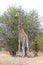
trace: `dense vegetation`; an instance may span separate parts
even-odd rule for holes
[[[15,54],[18,49],[18,16],[16,16],[18,11],[21,13],[22,19],[23,27],[29,38],[30,44],[30,49],[32,46],[32,44],[38,43],[36,44],[40,45],[40,49],[43,50],[43,48],[41,48],[41,45],[43,45],[43,34],[40,24],[41,20],[40,22],[39,16],[36,10],[31,10],[29,13],[25,11],[21,8],[9,7],[11,8],[7,9],[7,11],[2,14],[4,15],[0,15],[0,48],[3,47],[5,47],[11,54]],[[36,48],[37,48],[37,47],[36,46]],[[36,50],[36,49],[35,48],[35,50]]]

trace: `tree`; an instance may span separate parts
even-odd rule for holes
[[[31,49],[33,38],[34,40],[35,36],[41,33],[40,30],[41,32],[40,27],[40,21],[39,16],[36,10],[33,10],[28,13],[29,14],[26,13],[24,17],[25,21],[24,22],[24,26],[23,24],[26,34],[27,32],[29,39],[30,43],[29,46],[30,44],[30,49]]]
[[[36,35],[40,33],[40,29],[39,26],[40,28],[40,23],[38,19],[38,13],[36,11],[32,10],[32,11],[28,13],[26,12],[21,8],[9,7],[11,8],[7,9],[6,13],[5,11],[4,14],[0,16],[0,22],[7,25],[6,26],[4,29],[6,30],[3,30],[3,35],[5,36],[5,40],[6,40],[9,51],[12,53],[13,50],[13,53],[17,51],[18,41],[18,16],[15,16],[19,10],[22,18],[22,24],[25,31],[28,35],[29,37],[30,42],[32,42],[32,41],[35,37]]]

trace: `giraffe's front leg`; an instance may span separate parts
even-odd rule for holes
[[[26,45],[22,44],[22,55],[24,58],[25,54],[25,46]]]
[[[19,42],[18,47],[18,52],[20,52],[20,39],[17,41]]]

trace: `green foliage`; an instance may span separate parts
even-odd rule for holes
[[[37,43],[33,43],[32,49],[36,52],[40,51],[39,50],[39,45]]]
[[[32,44],[32,48],[34,52],[35,56],[37,56],[37,54],[40,48],[39,44],[41,44],[42,40],[41,42],[41,37],[38,35],[37,35],[34,40]]]
[[[32,48],[34,52],[34,56],[37,56],[38,54],[39,49],[39,45],[36,43],[32,45],[34,46]]]
[[[41,43],[41,37],[38,35],[37,35],[34,40],[34,42],[38,44]]]

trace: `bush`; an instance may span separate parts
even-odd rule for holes
[[[34,50],[34,55],[37,56],[38,54],[39,48],[39,44],[41,40],[39,35],[37,35],[34,40],[32,46],[33,52]]]
[[[39,49],[39,45],[37,43],[33,43],[32,48],[34,52],[34,55],[37,56],[38,54]]]

